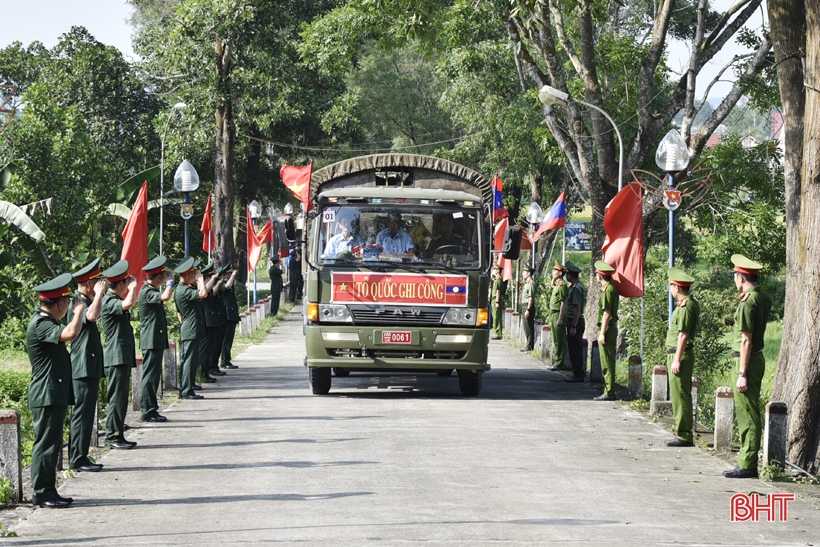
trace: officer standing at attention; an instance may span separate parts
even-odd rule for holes
[[[220,370],[219,365],[220,358],[224,342],[226,326],[226,310],[222,294],[226,280],[224,277],[224,270],[221,268],[215,270],[215,275],[218,281],[209,296],[212,302],[218,326],[217,330],[212,332],[211,347],[209,369],[210,374],[217,376],[226,376],[225,372]],[[206,316],[206,332],[208,325],[208,321]]]
[[[533,269],[529,266],[523,266],[523,272],[524,286],[521,291],[522,313],[524,320],[522,324],[524,328],[525,340],[525,347],[519,351],[525,352],[532,351],[534,347],[534,323],[535,319],[534,288],[534,284],[532,278]]]
[[[490,297],[492,313],[492,331],[493,335],[492,339],[498,340],[502,339],[504,312],[502,305],[503,301],[502,289],[503,285],[503,280],[500,274],[500,266],[495,262],[492,267],[491,277],[492,281],[492,285]]]
[[[80,334],[84,305],[77,299],[70,303],[68,286],[72,279],[71,274],[65,273],[33,289],[39,292],[40,306],[32,317],[26,331],[26,341],[27,351],[32,368],[32,374],[28,398],[28,403],[31,410],[34,433],[30,470],[33,493],[32,500],[34,505],[51,508],[67,508],[74,499],[61,497],[56,490],[56,467],[63,440],[63,426],[68,406],[71,402],[71,382],[72,364],[64,342],[74,340]],[[65,328],[58,323],[68,313],[69,305],[72,306],[73,318]]]
[[[116,449],[131,449],[138,443],[124,439],[124,426],[130,388],[131,368],[136,366],[136,352],[130,310],[137,298],[136,279],[128,274],[129,264],[127,260],[121,260],[102,273],[108,283],[108,290],[103,299],[100,318],[105,336],[104,362],[108,384],[108,398],[106,428],[106,445]]]
[[[565,363],[567,356],[567,333],[562,320],[562,311],[565,307],[565,302],[569,293],[569,289],[568,284],[564,281],[565,270],[563,266],[556,263],[552,270],[552,275],[551,292],[549,305],[551,334],[555,348],[555,367],[559,370],[567,370]]]
[[[202,307],[205,329],[205,337],[200,341],[199,352],[199,364],[205,383],[213,383],[217,380],[212,377],[212,348],[218,337],[221,350],[221,336],[219,336],[219,319],[215,301],[218,290],[219,279],[215,271],[213,263],[210,263],[201,270],[202,277],[206,279],[206,285],[209,287],[205,298],[200,301]],[[217,371],[219,375],[225,375],[225,372]]]
[[[762,265],[738,253],[730,257],[735,267],[734,279],[740,300],[734,318],[734,328],[732,354],[737,367],[738,379],[734,387],[734,397],[740,441],[740,449],[737,466],[729,471],[724,471],[723,475],[728,478],[758,478],[758,457],[761,441],[762,424],[760,402],[760,391],[765,368],[765,358],[763,354],[765,333],[772,305],[770,298],[760,290],[758,283],[758,273]]]
[[[224,369],[236,369],[239,368],[231,363],[231,353],[237,326],[241,320],[238,310],[238,304],[235,293],[235,281],[237,273],[232,267],[230,263],[223,265],[220,271],[220,276],[229,275],[220,294],[225,310],[225,329],[221,353],[221,367]],[[276,303],[278,306],[278,299]]]
[[[601,294],[597,319],[599,330],[598,340],[601,365],[604,379],[604,393],[593,399],[608,401],[615,400],[615,382],[616,368],[615,347],[617,343],[618,329],[618,308],[620,295],[618,290],[612,282],[612,274],[616,271],[612,266],[599,259],[594,265],[601,288]]]
[[[283,287],[283,273],[281,267],[281,261],[278,256],[274,256],[269,267],[269,275],[271,286],[270,293],[272,298],[271,301],[271,315],[275,316],[278,312],[281,300]]]
[[[289,292],[288,301],[293,303],[302,298],[303,284],[303,280],[301,254],[298,249],[291,250],[291,256],[288,267],[289,281],[290,285]]]
[[[167,260],[166,256],[158,256],[141,269],[146,272],[147,278],[139,293],[138,302],[140,314],[140,347],[143,357],[143,370],[140,405],[142,422],[164,422],[168,419],[158,413],[157,393],[161,377],[164,353],[168,346],[168,331],[164,304],[172,298],[174,285],[173,276],[169,276],[165,265]],[[165,290],[160,293],[160,287],[165,283]]]
[[[668,273],[671,293],[677,304],[673,312],[666,339],[667,367],[671,374],[668,376],[673,413],[675,438],[665,442],[668,447],[693,447],[693,404],[691,396],[691,382],[695,361],[693,346],[693,340],[697,332],[700,310],[700,304],[690,295],[690,288],[695,279],[678,268],[669,268]]]
[[[584,313],[587,296],[587,290],[583,283],[579,280],[580,268],[568,260],[565,265],[566,275],[569,291],[566,299],[559,314],[566,328],[567,336],[567,348],[573,372],[573,378],[567,382],[583,383],[585,378],[585,356],[582,342],[585,329]],[[554,367],[550,370],[560,370],[560,367]]]
[[[78,336],[71,344],[72,384],[75,400],[70,419],[70,432],[69,465],[74,471],[93,472],[100,471],[104,465],[92,463],[88,457],[99,392],[99,382],[104,372],[102,343],[96,322],[100,316],[103,297],[106,291],[106,283],[99,268],[100,259],[98,257],[72,275],[79,286],[77,294],[83,306],[83,310],[80,315],[81,330]],[[68,322],[73,320],[73,311],[69,311]]]
[[[205,325],[200,300],[206,298],[209,290],[200,272],[194,268],[194,257],[188,257],[178,264],[173,270],[180,275],[180,282],[175,288],[174,299],[180,324],[180,379],[179,383],[180,393],[180,398],[189,399],[203,399],[204,397],[194,392],[196,373],[199,364],[200,348],[200,342],[205,340]]]

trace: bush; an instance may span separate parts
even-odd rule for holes
[[[31,376],[30,372],[11,370],[0,370],[0,408],[17,411],[20,415],[21,435],[21,440],[24,466],[30,464],[34,436],[31,411],[28,406],[28,395]]]

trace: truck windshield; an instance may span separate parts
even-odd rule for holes
[[[327,206],[322,209],[317,220],[319,226],[317,259],[320,264],[327,265],[344,263],[367,264],[401,263],[410,266],[437,266],[462,269],[475,269],[481,266],[480,228],[481,217],[478,209],[450,208],[439,205],[415,205],[399,206],[390,204],[382,206],[366,205]]]

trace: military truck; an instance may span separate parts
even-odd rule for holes
[[[316,171],[311,178],[312,207],[304,227],[306,360],[313,394],[328,394],[333,376],[348,376],[351,372],[404,371],[435,373],[443,377],[457,373],[461,394],[474,397],[480,392],[483,373],[491,369],[487,361],[489,336],[488,298],[491,257],[492,186],[489,180],[469,168],[438,158],[418,155],[384,154],[351,158]]]

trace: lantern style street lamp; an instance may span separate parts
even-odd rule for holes
[[[534,234],[544,217],[543,209],[536,202],[532,202],[529,207],[526,214],[526,219],[530,225],[530,237],[532,246],[531,253],[531,266],[534,271],[536,268],[536,243],[532,240]]]
[[[181,215],[184,220],[184,241],[185,257],[190,256],[189,228],[188,226],[189,220],[193,215],[193,207],[190,201],[190,193],[194,191],[199,187],[200,181],[197,172],[187,159],[180,164],[175,173],[174,180],[174,186],[177,192],[184,193],[184,202],[181,206]]]
[[[159,243],[159,255],[163,255],[163,237],[164,193],[164,159],[165,141],[170,122],[176,112],[184,109],[187,105],[183,102],[178,102],[172,106],[172,111],[167,120],[165,126],[161,140],[160,188],[160,220]]]
[[[255,231],[256,220],[261,216],[261,208],[259,204],[256,200],[252,200],[248,205],[249,213],[253,224],[248,227],[249,235],[251,230]],[[254,284],[253,291],[253,302],[255,306],[258,302],[257,283],[257,276],[256,272],[258,268],[258,263],[253,272],[253,280]]]

